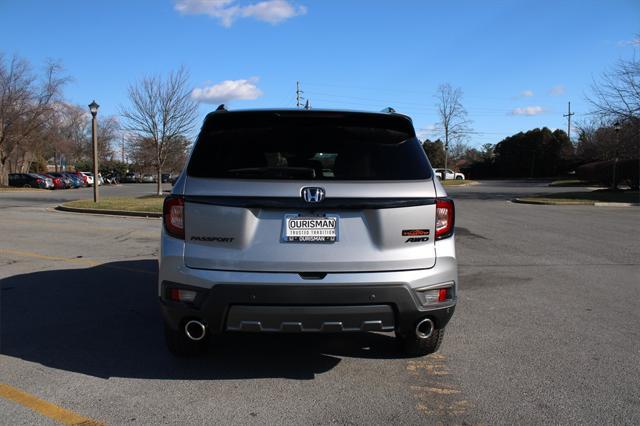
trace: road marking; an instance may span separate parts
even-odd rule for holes
[[[455,417],[467,415],[474,406],[472,402],[465,399],[462,391],[451,379],[445,356],[441,354],[436,353],[417,360],[408,360],[406,367],[407,372],[414,377],[413,383],[417,381],[422,385],[414,385],[410,386],[416,400],[416,409],[424,415],[438,417]]]
[[[113,265],[106,263],[101,263],[93,260],[81,258],[74,258],[43,255],[38,253],[4,248],[0,248],[0,254],[5,254],[36,259],[54,261],[60,261],[72,263],[77,263],[86,265],[90,267],[101,266],[112,269],[145,274],[156,275],[156,271],[150,271],[142,269],[132,268],[121,266]]]
[[[66,425],[85,426],[99,426],[104,425],[104,423],[82,416],[74,412],[38,398],[21,390],[5,384],[0,383],[0,397],[28,408],[36,412],[41,415],[48,417],[58,422]]]
[[[7,224],[10,225],[25,225],[31,228],[38,226],[44,228],[48,228],[66,230],[75,230],[82,229],[83,232],[100,234],[105,233],[111,234],[115,232],[122,232],[123,228],[99,226],[96,227],[89,223],[76,224],[74,223],[59,223],[41,222],[25,221],[11,218],[7,218],[3,225]],[[159,230],[151,232],[145,232],[139,229],[133,229],[127,232],[134,233],[136,237],[159,238]]]
[[[38,253],[10,249],[4,248],[0,248],[0,253],[6,253],[6,254],[32,258],[43,260],[61,261],[73,263],[77,263],[84,264],[90,266],[95,266],[99,265],[99,262],[93,261],[88,259],[80,258],[73,258],[54,256],[43,255]]]

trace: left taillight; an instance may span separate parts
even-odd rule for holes
[[[184,200],[182,196],[171,195],[165,198],[163,206],[163,221],[166,232],[175,238],[184,239]]]
[[[454,204],[453,200],[445,198],[436,200],[436,226],[435,239],[437,240],[449,237],[453,234],[454,230],[455,212]]]

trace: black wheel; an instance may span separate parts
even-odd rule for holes
[[[23,188],[31,188],[31,185],[27,184],[23,185]]]
[[[181,330],[172,330],[165,322],[164,327],[165,342],[168,349],[174,356],[181,357],[188,357],[202,354],[206,352],[207,344],[207,338],[197,341],[190,340]]]
[[[463,177],[459,176],[458,177],[457,175],[456,180],[463,180]]]
[[[434,353],[439,349],[445,334],[445,328],[440,329],[434,329],[430,337],[426,339],[422,339],[413,334],[406,336],[401,336],[397,334],[396,337],[400,342],[405,353],[410,356],[422,356]]]

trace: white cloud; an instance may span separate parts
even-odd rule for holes
[[[285,0],[268,0],[242,8],[242,16],[247,17],[253,17],[256,19],[270,23],[275,25],[287,19],[300,15],[306,14],[307,10],[305,6],[301,6],[295,7]]]
[[[217,104],[222,103],[226,103],[233,100],[253,100],[263,95],[263,93],[256,85],[258,78],[249,78],[251,79],[227,80],[217,84],[194,89],[191,95],[193,99],[199,102]]]
[[[549,90],[549,94],[553,96],[559,96],[564,94],[566,90],[565,86],[561,85],[558,85],[553,87]]]
[[[437,132],[437,128],[436,124],[432,124],[422,128],[417,129],[416,134],[416,135],[420,141],[423,141],[428,138],[432,139]]]
[[[256,3],[243,6],[237,5],[235,0],[176,0],[175,9],[182,14],[187,15],[198,15],[203,14],[218,19],[223,26],[230,27],[237,18],[252,18],[275,25],[293,17],[306,14],[307,10],[306,6],[295,6],[287,0],[266,0]]]
[[[529,106],[525,107],[521,107],[513,109],[510,114],[512,115],[523,116],[521,115],[528,116],[533,116],[542,114],[546,111],[540,106]]]
[[[629,46],[640,46],[640,37],[638,37],[628,40],[623,40],[618,42],[618,46],[624,47]]]
[[[534,92],[533,91],[528,89],[521,92],[520,95],[522,97],[530,97],[534,96]]]

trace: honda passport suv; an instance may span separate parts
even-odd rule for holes
[[[271,110],[227,111],[223,106],[207,115],[187,165],[164,204],[159,277],[159,295],[165,323],[166,345],[174,355],[190,355],[204,350],[212,337],[224,332],[295,333],[394,332],[408,354],[417,356],[437,351],[456,304],[458,278],[454,239],[454,204],[434,174],[409,117],[392,111],[377,113],[323,110]]]

